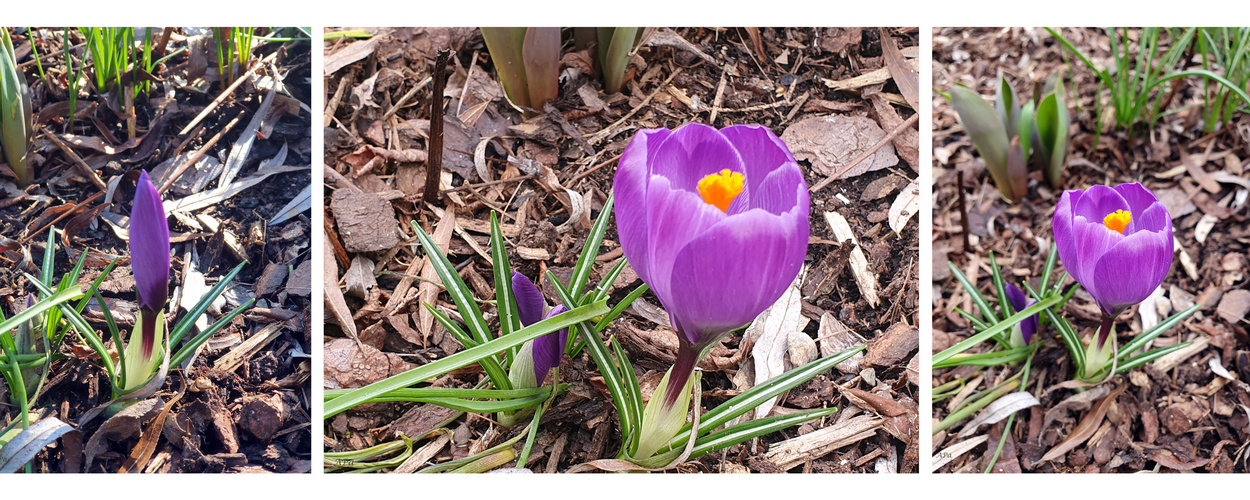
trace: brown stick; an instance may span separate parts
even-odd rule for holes
[[[445,69],[451,58],[451,51],[443,49],[438,55],[433,72],[432,89],[430,103],[431,108],[430,117],[430,137],[428,151],[426,179],[423,199],[428,203],[432,203],[439,198],[439,183],[442,171],[444,123],[443,102],[443,95],[447,77]]]
[[[968,212],[966,207],[965,194],[963,183],[963,170],[957,170],[957,185],[958,203],[960,212],[962,231],[962,236],[963,248],[965,253],[970,252],[970,224],[968,218]]]
[[[809,192],[815,192],[823,188],[843,174],[850,170],[872,155],[887,144],[892,142],[894,138],[904,130],[913,126],[918,123],[919,113],[915,113],[907,120],[897,126],[877,143],[867,150],[811,188]]]
[[[95,201],[104,195],[105,191],[99,191],[73,207],[72,209],[65,212],[52,221],[43,226],[38,230],[19,240],[19,243],[24,245],[32,240],[36,236],[51,227],[74,214],[84,207]]]
[[[194,153],[185,161],[178,165],[173,174],[164,181],[158,190],[162,194],[166,192],[173,184],[186,170],[197,162],[227,133],[239,122],[244,112],[240,111],[225,127]]]
[[[480,188],[501,184],[524,181],[535,177],[536,176],[531,174],[512,178],[489,181],[473,184],[467,184],[439,191],[441,193],[447,193]]]
[[[210,113],[214,109],[228,98],[236,88],[246,80],[248,76],[265,65],[265,62],[276,56],[277,51],[254,65],[240,76],[203,110],[189,123],[179,132],[179,136],[185,135]]]
[[[59,138],[49,132],[46,127],[41,129],[44,135],[50,140],[70,158],[75,166],[79,168],[83,175],[102,191],[107,191],[107,186],[91,167],[84,162],[72,149]]]

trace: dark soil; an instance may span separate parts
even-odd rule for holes
[[[171,283],[180,288],[187,280],[184,266],[194,247],[194,268],[211,288],[246,256],[248,263],[236,277],[221,313],[208,313],[210,322],[253,296],[257,303],[206,342],[188,370],[171,368],[164,387],[156,395],[169,412],[145,417],[137,427],[102,440],[91,463],[84,465],[85,446],[105,424],[105,416],[78,424],[84,413],[110,400],[109,380],[94,351],[76,334],[67,335],[58,350],[64,359],[54,361],[36,408],[77,428],[31,461],[36,472],[117,472],[146,441],[158,440],[149,457],[127,467],[147,472],[309,472],[311,456],[311,372],[310,263],[311,222],[306,211],[274,226],[267,223],[311,182],[310,112],[297,106],[311,103],[309,43],[259,43],[252,52],[257,59],[270,56],[290,95],[275,99],[290,111],[276,117],[272,130],[262,129],[234,182],[247,179],[285,144],[289,149],[283,165],[305,167],[270,176],[226,200],[169,219],[174,238]],[[136,134],[146,145],[111,154],[77,146],[74,150],[105,184],[118,186],[111,205],[101,206],[105,194],[76,167],[68,156],[39,133],[41,125],[63,139],[72,134],[116,146],[128,137],[123,115],[91,86],[83,89],[76,106],[80,113],[71,129],[63,111],[36,125],[35,149],[41,158],[33,184],[19,197],[7,192],[0,215],[0,235],[9,243],[0,291],[5,310],[34,290],[21,271],[37,275],[47,236],[45,225],[57,215],[68,214],[54,223],[57,229],[57,277],[70,270],[81,251],[90,252],[80,285],[88,286],[114,257],[123,259],[100,288],[114,312],[137,309],[125,241],[114,234],[104,216],[127,214],[140,168],[152,172],[154,183],[161,185],[162,163],[198,152],[236,116],[240,119],[204,156],[225,158],[268,92],[246,81],[204,118],[200,130],[178,134],[223,91],[214,56],[204,48],[213,45],[211,35],[205,44],[171,58],[152,72],[155,89],[135,99]],[[16,53],[31,86],[35,110],[57,109],[67,94],[61,30],[49,30],[37,46],[49,84],[39,79],[26,33],[15,36]],[[193,194],[179,185],[197,175],[193,167],[163,197],[168,201]],[[114,350],[98,309],[85,314]],[[188,46],[187,34],[175,29],[167,53]],[[76,68],[86,58],[80,37],[70,44]],[[188,226],[197,217],[218,222],[217,228]],[[6,422],[17,417],[18,409],[6,403],[1,410]],[[240,348],[260,334],[267,337],[250,352]],[[29,251],[35,263],[19,268],[23,251]],[[211,69],[202,76],[191,68],[204,62]],[[118,316],[123,332],[131,327],[124,316]],[[172,326],[184,313],[167,318]],[[271,69],[258,70],[259,75],[272,76]],[[217,188],[215,180],[202,190]]]
[[[326,388],[358,387],[460,350],[460,345],[437,325],[422,328],[414,282],[406,300],[396,300],[395,289],[417,257],[409,223],[415,220],[433,234],[440,219],[423,200],[430,91],[425,85],[401,105],[395,105],[430,74],[438,48],[455,50],[446,92],[447,136],[444,163],[459,199],[446,195],[431,206],[454,209],[465,233],[453,235],[445,250],[480,297],[494,298],[490,262],[465,243],[467,237],[486,250],[490,209],[499,209],[513,265],[527,276],[567,276],[611,187],[616,159],[637,128],[677,127],[692,120],[721,127],[742,123],[764,123],[779,136],[798,121],[835,112],[885,125],[864,92],[900,99],[897,84],[887,79],[873,87],[834,91],[824,85],[885,67],[877,29],[760,29],[760,55],[746,29],[671,29],[707,56],[671,46],[645,46],[632,61],[622,93],[606,96],[596,79],[579,74],[562,83],[560,97],[546,115],[526,121],[503,100],[480,34],[474,29],[400,29],[376,31],[374,39],[326,42],[327,62],[356,44],[375,43],[368,56],[327,75],[326,164],[338,174],[327,186],[326,199],[348,198],[352,186],[386,201],[385,220],[362,244],[358,225],[346,236],[343,225],[354,203],[327,207],[327,228],[343,291],[364,353],[336,320],[326,319],[326,359],[337,357],[346,364],[326,363]],[[895,195],[916,178],[915,160],[842,180],[812,193],[812,239],[803,294],[808,337],[818,339],[822,315],[841,322],[874,345],[902,345],[918,336],[918,233],[914,222],[895,235],[884,219]],[[881,415],[877,408],[860,409],[841,395],[843,390],[860,389],[876,393],[903,411],[859,439],[788,468],[793,471],[838,472],[885,470],[915,472],[918,454],[914,346],[875,368],[872,384],[856,373],[826,372],[792,392],[778,404],[787,409],[840,407],[836,416],[779,432],[680,466],[677,472],[785,471],[764,457],[774,443],[840,424],[858,414]],[[560,378],[572,387],[546,412],[527,468],[537,472],[558,472],[588,461],[614,457],[621,443],[615,410],[587,354],[563,363]],[[515,432],[477,415],[459,416],[433,406],[378,404],[354,409],[325,422],[326,451],[358,450],[405,435],[427,445],[449,428],[452,438],[438,447],[427,465],[466,457],[511,438]],[[647,392],[673,361],[676,341],[672,330],[647,319],[644,309],[657,309],[658,300],[648,292],[604,333],[620,337]],[[735,373],[750,363],[750,347],[735,333],[704,362],[704,412],[748,387],[735,383]],[[835,210],[849,221],[877,278],[881,302],[873,308],[865,301],[846,263],[853,245],[836,243],[824,214]],[[579,225],[551,190],[523,174],[508,154],[552,169],[561,185],[585,197],[593,212]],[[472,158],[480,138],[498,137],[484,155],[494,177],[514,181],[469,189],[464,183],[481,183]],[[622,257],[613,223],[590,279],[593,286]],[[474,366],[437,379],[431,386],[472,387],[485,376]],[[377,285],[362,291],[346,270],[362,260],[375,265]],[[886,31],[912,57],[919,38],[916,28]],[[368,147],[385,148],[407,159],[366,163],[356,158]],[[641,283],[630,269],[613,286],[611,305]],[[900,123],[915,113],[909,106],[884,104]],[[369,247],[368,243],[393,241],[389,232],[397,225],[405,245]],[[828,177],[801,160],[812,186]],[[841,159],[844,163],[872,145],[872,141]],[[443,296],[438,307],[455,308]],[[484,107],[476,121],[469,111]],[[556,296],[543,281],[548,300]],[[597,131],[613,130],[599,141]],[[711,113],[709,103],[724,108]],[[382,120],[396,106],[394,118]]]
[[[1250,340],[1247,336],[1246,250],[1250,245],[1245,204],[1250,115],[1235,113],[1231,124],[1205,136],[1201,125],[1203,84],[1198,79],[1185,80],[1152,99],[1167,98],[1164,115],[1155,124],[1139,124],[1129,131],[1105,129],[1095,146],[1095,103],[1101,87],[1091,71],[1068,55],[1074,66],[1066,67],[1061,45],[1043,29],[938,29],[934,30],[934,89],[943,90],[958,82],[991,97],[1000,68],[1023,99],[1031,99],[1033,84],[1060,70],[1073,93],[1067,97],[1074,124],[1070,131],[1073,145],[1063,183],[1065,189],[1084,189],[1095,184],[1143,183],[1163,200],[1172,216],[1179,251],[1162,286],[1167,296],[1155,305],[1161,319],[1197,301],[1204,304],[1199,312],[1153,341],[1156,348],[1192,340],[1200,347],[1163,365],[1156,362],[1109,381],[1105,387],[1126,387],[1109,402],[1101,420],[1087,405],[1064,410],[1054,408],[1077,392],[1055,386],[1073,378],[1072,362],[1053,328],[1044,327],[1027,388],[1042,404],[1019,413],[993,470],[999,472],[1132,472],[1144,470],[1246,472],[1250,398]],[[1051,241],[1051,218],[1060,193],[1050,190],[1038,172],[1031,172],[1029,195],[1017,206],[1003,201],[947,101],[934,93],[934,287],[942,291],[935,300],[933,353],[939,352],[972,334],[972,326],[953,309],[975,310],[945,264],[949,260],[992,296],[988,254],[992,251],[1009,282],[1038,284]],[[981,472],[989,466],[1005,427],[1005,421],[977,431],[974,436],[988,435],[990,440],[948,461],[938,472]],[[977,373],[970,367],[934,370],[933,385],[984,375],[981,384],[968,390],[983,390],[1016,373],[1019,367],[999,366]],[[1103,67],[1111,63],[1107,34],[1102,29],[1064,29],[1065,36]],[[1097,309],[1082,290],[1060,311],[1087,340],[1098,326]],[[1069,437],[1088,416],[1096,429],[1091,438],[1054,460],[1042,461],[1041,456]],[[1142,331],[1140,305],[1118,316],[1121,344]],[[960,188],[966,196],[971,247],[964,248],[957,197]],[[958,426],[934,435],[934,454],[960,442]],[[934,422],[948,416],[950,400],[934,404]],[[1234,380],[1215,374],[1212,365],[1223,367]],[[1044,427],[1045,414],[1054,410],[1056,419]],[[958,172],[963,171],[964,186],[955,186]]]

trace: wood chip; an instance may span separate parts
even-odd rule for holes
[[[772,445],[764,457],[782,470],[789,470],[808,461],[812,458],[826,455],[837,449],[847,446],[876,435],[876,431],[884,422],[883,418],[875,416],[861,415],[833,425]]]
[[[825,216],[834,234],[836,242],[849,242],[857,247],[851,251],[849,264],[861,293],[871,308],[875,308],[879,303],[877,292],[877,277],[870,267],[863,251],[859,245],[858,240],[846,219],[836,212],[825,212]]]
[[[214,364],[214,369],[228,372],[232,372],[248,360],[262,348],[280,335],[284,323],[273,323],[266,326],[247,340],[216,360]]]

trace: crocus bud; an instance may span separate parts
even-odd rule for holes
[[[538,387],[544,380],[551,369],[559,365],[568,336],[567,328],[537,338],[523,345],[510,369],[509,377],[515,388],[529,388]],[[519,272],[513,271],[512,280],[513,293],[522,325],[527,326],[568,311],[564,306],[557,306],[544,313],[546,304],[541,292],[536,285]]]
[[[142,171],[136,189],[130,218],[129,233],[129,244],[132,272],[135,279],[140,308],[137,324],[141,335],[141,349],[136,353],[139,358],[132,361],[147,366],[154,363],[156,350],[159,341],[163,341],[164,331],[163,310],[168,297],[168,288],[170,273],[170,246],[168,225],[160,194],[150,180],[146,171]],[[127,372],[128,386],[140,375]],[[132,357],[133,337],[127,350],[127,357]]]
[[[1037,332],[1039,323],[1039,316],[1035,314],[1024,319],[1013,328],[1013,333],[1010,340],[1011,344],[1015,347],[1021,347],[1027,345],[1031,341],[1031,337]],[[1017,287],[1007,282],[1005,287],[1008,300],[1014,313],[1018,313],[1037,303],[1037,301],[1027,299],[1026,295]]]
[[[679,335],[679,350],[676,363],[645,411],[642,442],[667,442],[672,435],[647,438],[646,433],[684,424],[688,383],[700,353],[730,332],[749,323],[779,298],[801,270],[810,237],[808,189],[802,173],[786,145],[765,126],[737,125],[719,130],[692,122],[675,130],[649,129],[638,132],[621,154],[614,182],[615,210],[620,244],[630,264],[661,301]],[[672,422],[647,421],[652,416],[666,415]],[[640,445],[637,459],[649,456],[648,450]]]
[[[1113,316],[1125,308],[1143,301],[1162,283],[1171,265],[1174,248],[1171,217],[1156,196],[1139,183],[1126,183],[1113,187],[1097,185],[1087,190],[1070,190],[1063,193],[1053,217],[1053,233],[1059,256],[1066,270],[1094,299],[1104,313]]]

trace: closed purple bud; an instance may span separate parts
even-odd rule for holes
[[[526,326],[542,321],[545,307],[545,300],[539,288],[525,276],[514,270],[512,274],[512,292],[517,304],[519,318],[522,325]]]
[[[529,326],[567,311],[563,305],[557,306],[544,314],[546,302],[539,288],[525,276],[514,270],[512,276],[512,291],[517,304],[518,313],[522,326]],[[532,341],[531,352],[536,384],[541,384],[550,369],[558,366],[568,337],[568,328],[536,338]]]
[[[533,341],[532,355],[536,381],[540,385],[550,370],[559,366],[568,337],[568,329],[567,328],[539,337]],[[547,312],[543,319],[548,319],[567,311],[563,305],[559,305]]]
[[[1037,301],[1027,299],[1026,295],[1018,288],[1009,283],[1006,286],[1006,295],[1013,311],[1018,313],[1037,303]],[[1019,324],[1024,344],[1028,345],[1032,336],[1037,332],[1039,323],[1039,317],[1037,313],[1024,319]]]
[[[1053,233],[1059,256],[1066,270],[1093,297],[1100,308],[1108,315],[1114,315],[1129,306],[1139,303],[1149,296],[1164,280],[1172,263],[1174,246],[1172,222],[1166,208],[1153,193],[1138,183],[1126,183],[1113,187],[1097,185],[1087,190],[1070,190],[1063,193],[1053,217]]]
[[[156,312],[163,310],[168,297],[168,287],[170,276],[170,241],[168,225],[160,194],[150,180],[146,171],[141,171],[134,197],[129,226],[129,245],[132,272],[136,282],[136,288],[142,312],[143,352],[151,352],[154,347]]]

